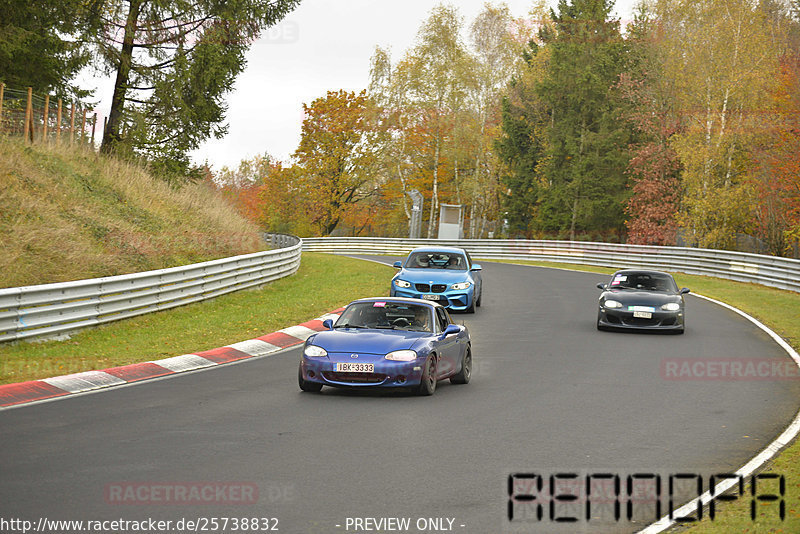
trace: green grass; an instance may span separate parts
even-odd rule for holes
[[[69,340],[34,343],[21,343],[0,346],[0,384],[18,382],[159,359],[215,348],[260,336],[270,332],[306,321],[344,305],[356,298],[388,294],[388,280],[395,270],[379,264],[326,254],[304,253],[300,270],[293,276],[270,283],[260,289],[240,292],[168,311],[145,315],[74,334]]]
[[[0,288],[67,281],[171,267],[253,252],[266,249],[257,226],[246,220],[208,183],[187,184],[177,189],[150,175],[143,167],[79,147],[63,145],[29,144],[0,135],[0,232],[3,252],[0,256]]]
[[[746,495],[731,503],[725,503],[718,507],[718,514],[713,522],[707,518],[693,526],[681,527],[679,531],[690,534],[765,533],[800,533],[800,441],[796,440],[768,464],[762,473],[775,473],[786,477],[786,521],[779,520],[777,504],[771,503],[759,504],[757,508],[757,521],[751,521],[749,485],[746,489]],[[694,292],[722,301],[739,309],[756,318],[777,333],[796,350],[800,350],[800,294],[753,284],[743,283],[715,278],[673,273],[679,287],[688,287]],[[580,265],[508,260],[513,263],[570,269],[608,274],[614,273],[615,269]],[[777,492],[777,485],[771,482],[764,482],[759,492]]]

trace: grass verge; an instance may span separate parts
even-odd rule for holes
[[[299,271],[293,276],[270,283],[260,289],[229,294],[212,300],[126,320],[74,334],[69,340],[0,345],[0,384],[18,382],[153,360],[210,349],[249,339],[317,317],[357,298],[387,294],[389,278],[395,270],[385,265],[325,254],[304,253]]]
[[[756,522],[751,519],[751,497],[749,483],[745,489],[745,494],[735,501],[718,505],[716,518],[712,522],[705,513],[703,522],[677,527],[676,531],[689,534],[766,533],[800,533],[800,441],[796,440],[776,457],[769,461],[762,472],[783,475],[786,481],[785,520],[780,520],[778,503],[765,501],[756,503]],[[727,303],[751,315],[776,332],[796,350],[800,352],[800,294],[753,284],[730,281],[717,278],[673,273],[679,287],[689,287],[692,291]],[[617,269],[570,264],[510,260],[505,263],[512,263],[571,269],[609,275]],[[759,494],[778,493],[778,484],[772,481],[759,482]],[[708,490],[708,480],[704,487]],[[598,277],[598,282],[605,280]]]
[[[267,248],[260,237],[258,227],[245,219],[208,183],[187,184],[176,188],[152,176],[140,166],[74,146],[33,144],[0,136],[0,232],[3,252],[0,256],[0,288],[49,283],[122,274],[176,266],[253,252]]]

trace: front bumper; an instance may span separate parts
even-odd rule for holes
[[[352,362],[348,354],[338,358],[336,352],[327,357],[315,358],[302,357],[301,370],[304,380],[334,387],[411,387],[419,385],[421,380],[425,362],[425,357],[420,357],[410,362],[399,362],[382,359],[367,361],[374,364],[374,372],[370,373],[336,372],[336,362]]]
[[[606,328],[625,329],[649,330],[679,331],[684,329],[684,314],[683,310],[674,312],[659,310],[652,312],[652,318],[649,319],[633,317],[633,312],[621,309],[612,309],[600,308],[598,311],[598,325]]]
[[[397,288],[393,282],[390,297],[403,297],[430,300],[455,311],[463,311],[468,309],[472,303],[474,295],[474,285],[470,286],[467,290],[450,290],[440,293],[424,293],[416,291],[413,286],[410,288]],[[424,298],[425,295],[438,297],[437,301],[429,298]]]

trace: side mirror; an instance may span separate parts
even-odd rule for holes
[[[482,267],[478,264],[473,264],[470,270],[473,271],[481,271],[482,269]]]
[[[679,292],[681,295],[690,293],[690,289],[688,288],[682,288]]]
[[[393,263],[393,267],[398,268],[402,268],[402,262],[400,261],[396,261]]]
[[[595,286],[599,289],[603,290],[607,289],[607,288],[606,284],[602,283],[599,283]]]
[[[329,330],[332,330],[333,328],[333,320],[329,319],[325,319],[322,324],[323,324],[323,326]]]
[[[443,333],[444,337],[451,335],[460,333],[461,329],[458,325],[454,324],[449,324],[445,329]]]

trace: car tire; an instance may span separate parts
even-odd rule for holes
[[[473,299],[468,308],[466,308],[465,312],[468,313],[475,313],[475,300]]]
[[[472,368],[472,360],[471,347],[468,345],[462,360],[461,370],[455,375],[450,378],[452,384],[468,384],[471,378]]]
[[[482,303],[482,287],[478,297],[475,303],[476,307],[480,307]]]
[[[298,381],[300,389],[305,392],[320,392],[323,386],[322,384],[308,381],[304,380],[302,373],[302,369],[300,367],[298,370]]]
[[[430,396],[435,392],[436,386],[436,359],[434,355],[431,355],[426,362],[424,371],[421,378],[418,390],[418,394],[422,396]]]

